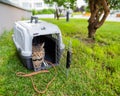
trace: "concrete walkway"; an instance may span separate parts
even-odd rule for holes
[[[109,21],[111,21],[120,22],[120,17],[116,17],[116,15],[109,15],[106,20]],[[76,15],[71,18],[78,18],[89,19],[89,17],[87,16],[80,15]]]
[[[107,21],[111,21],[120,22],[120,17],[116,17],[116,15],[110,15],[107,17]],[[54,18],[54,14],[44,14],[40,15],[34,15],[40,18]],[[90,17],[88,16],[79,15],[75,15],[72,17],[69,18],[74,18],[87,19]],[[62,17],[60,18],[64,18],[66,17]]]

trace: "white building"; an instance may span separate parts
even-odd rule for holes
[[[12,3],[7,0],[0,0],[0,36],[3,32],[4,34],[4,31],[8,31],[8,32],[13,28],[14,24],[14,22],[15,22],[24,18],[30,18],[32,14],[32,12],[19,7],[16,5]]]
[[[46,7],[43,0],[19,0],[20,7],[21,6],[24,8],[31,10],[31,9],[40,10],[47,8]]]
[[[53,6],[49,4],[45,4],[44,1],[45,0],[8,0],[10,1],[16,4],[17,4],[22,7],[29,10],[35,9],[36,10],[40,10],[44,9],[55,8],[54,4]]]
[[[13,3],[14,3],[22,7],[23,8],[30,10],[34,9],[37,10],[48,9],[52,8],[50,9],[55,9],[55,4],[51,5],[52,4],[46,4],[45,5],[44,0],[8,0],[11,1]],[[87,5],[84,0],[77,0],[76,4],[77,2],[77,7],[80,8],[82,6],[86,6]]]
[[[77,0],[77,7],[80,8],[82,6],[87,6],[87,3],[86,5],[85,0]]]

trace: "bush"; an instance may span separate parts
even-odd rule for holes
[[[52,14],[56,11],[53,9],[45,9],[41,10],[32,10],[32,14],[34,15],[41,14]]]
[[[32,15],[36,15],[37,13],[37,11],[33,9],[32,11]]]
[[[86,12],[90,12],[90,9],[88,5],[85,9]]]

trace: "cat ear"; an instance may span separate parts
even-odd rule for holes
[[[44,41],[41,46],[41,48],[43,48],[45,44]]]

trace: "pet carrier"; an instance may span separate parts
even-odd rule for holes
[[[15,23],[14,29],[13,40],[17,49],[20,58],[23,63],[23,65],[27,67],[29,69],[34,69],[35,71],[39,70],[44,69],[47,67],[50,67],[50,65],[43,61],[48,61],[56,65],[59,64],[60,59],[63,51],[64,49],[64,45],[62,41],[62,37],[60,29],[55,25],[41,20],[37,20],[39,19],[35,17],[32,17],[31,20],[19,21]],[[37,52],[38,54],[38,55],[35,59],[34,57]],[[40,64],[34,65],[37,63],[33,63],[36,62]],[[36,61],[37,60],[39,61]]]

